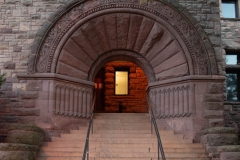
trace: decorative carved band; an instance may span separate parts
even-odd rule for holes
[[[89,78],[87,79],[92,80],[94,75],[94,74],[97,70],[97,68],[101,67],[101,63],[107,59],[111,57],[120,56],[125,56],[134,58],[134,59],[139,61],[143,66],[146,71],[146,73],[145,73],[148,78],[148,81],[151,82],[155,82],[156,80],[156,78],[152,67],[148,61],[147,62],[146,58],[139,54],[131,51],[123,50],[114,50],[116,51],[112,51],[105,53],[98,57],[98,58],[93,64],[89,72]]]
[[[150,92],[150,96],[152,105],[156,118],[165,118],[184,117],[188,117],[192,114],[195,113],[195,97],[194,99],[195,93],[195,87],[193,84],[192,86],[188,84],[184,84],[180,86],[178,86],[174,85],[169,87],[162,87],[158,89],[151,90]]]
[[[109,9],[114,8],[129,8],[129,13],[133,9],[139,10],[140,12],[144,11],[157,16],[161,19],[165,21],[175,29],[179,34],[182,39],[186,45],[192,57],[195,73],[196,74],[204,75],[211,74],[211,68],[213,73],[217,73],[216,63],[213,62],[210,67],[209,54],[213,53],[208,53],[204,45],[203,41],[195,28],[183,14],[178,11],[167,4],[161,1],[155,1],[152,3],[147,3],[143,5],[139,5],[139,1],[135,0],[126,0],[122,1],[114,0],[103,0],[101,1],[95,1],[92,5],[90,10],[89,7],[85,7],[85,0],[73,7],[66,13],[62,17],[57,20],[56,24],[52,25],[52,27],[44,39],[41,43],[41,47],[38,53],[37,61],[36,66],[36,71],[41,73],[45,72],[49,72],[52,64],[53,56],[60,41],[67,32],[78,22],[82,19],[92,14],[100,11]],[[32,70],[33,63],[29,62],[29,70]]]
[[[80,87],[76,85],[73,86],[73,85],[70,86],[66,84],[61,83],[57,83],[55,86],[55,95],[53,111],[55,114],[68,116],[79,117],[88,117],[90,116],[92,99],[92,89],[87,88],[82,86]]]

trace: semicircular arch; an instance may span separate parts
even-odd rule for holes
[[[71,70],[82,75],[76,78],[87,79],[90,69],[99,56],[112,50],[131,50],[142,55],[146,58],[153,69],[157,81],[169,77],[173,77],[176,75],[168,75],[172,73],[182,72],[181,76],[188,75],[210,75],[218,73],[215,61],[211,60],[215,58],[214,53],[210,50],[206,49],[210,44],[205,35],[200,35],[194,26],[195,22],[190,21],[185,15],[177,10],[167,3],[160,1],[155,2],[148,6],[142,6],[133,1],[126,3],[111,1],[100,1],[94,4],[89,1],[76,4],[60,17],[55,22],[38,43],[40,44],[38,49],[32,52],[38,56],[32,55],[29,61],[29,71],[42,73],[49,72],[53,72],[57,73],[60,70]],[[66,57],[70,57],[70,55],[74,58],[80,59],[85,56],[88,60],[81,60],[81,66],[72,66],[67,63]],[[74,44],[78,44],[77,48],[85,54],[82,54],[77,55],[71,51],[66,51]],[[101,29],[105,32],[105,36],[101,36]],[[138,20],[140,20],[139,28],[134,28],[138,25]],[[169,68],[163,68],[168,64],[170,64]],[[92,27],[97,24],[98,29]],[[70,46],[68,41],[73,41]],[[181,62],[176,62],[180,58]],[[176,66],[171,66],[175,62]],[[99,44],[100,40],[104,43]],[[162,46],[163,42],[167,44]],[[91,61],[89,65],[85,64]],[[85,70],[78,69],[85,68]],[[65,74],[60,72],[58,74]],[[169,62],[165,60],[171,60]],[[86,43],[81,43],[85,41]]]

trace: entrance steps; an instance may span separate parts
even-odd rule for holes
[[[90,160],[157,160],[158,153],[157,152],[157,139],[155,134],[151,134],[151,127],[148,114],[144,113],[100,113],[94,115],[93,128],[93,134],[90,135],[89,152]],[[61,134],[61,138],[53,137],[51,142],[44,142],[41,147],[37,160],[81,160],[83,153],[86,138],[87,128],[82,126],[77,130],[71,130],[69,134]],[[196,143],[192,143],[192,140],[184,139],[182,135],[174,135],[174,132],[169,130],[165,130],[159,126],[159,130],[165,154],[167,160],[209,160],[205,154],[205,150],[201,144]],[[155,133],[154,128],[153,131]]]

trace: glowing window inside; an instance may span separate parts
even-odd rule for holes
[[[128,93],[128,72],[126,71],[116,71],[115,74],[115,95],[127,95]]]

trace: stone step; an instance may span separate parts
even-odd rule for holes
[[[83,158],[81,157],[37,157],[36,160],[80,160]],[[138,158],[140,157],[136,158],[133,157],[129,158],[110,158],[112,160],[159,160],[156,158]],[[166,160],[211,160],[208,158],[193,158],[195,159],[189,158],[169,158]],[[89,160],[109,160],[109,158],[92,158],[90,156]]]
[[[146,153],[142,152],[134,153],[135,152],[131,153],[119,153],[111,152],[113,153],[107,152],[100,152],[99,155],[99,157],[110,158],[110,157],[112,158],[116,158],[120,157],[118,158],[125,157],[123,158],[136,157],[134,158],[141,157],[150,157],[155,158],[153,157],[158,157],[158,153]],[[203,153],[165,153],[165,157],[167,158],[171,158],[175,157],[178,158],[182,157],[187,158],[185,157],[192,158],[198,158],[205,157],[205,154]]]
[[[137,147],[133,148],[117,147],[112,148],[104,147],[90,147],[89,151],[92,152],[131,152],[129,153],[136,152],[157,152],[157,148],[155,147]],[[183,153],[181,152],[188,153],[197,153],[202,152],[200,153],[205,153],[205,149],[203,148],[197,148],[193,149],[185,148],[164,148],[164,152],[166,153],[170,152]],[[59,148],[53,147],[43,147],[39,150],[42,151],[66,151],[68,152],[72,151],[76,152],[83,151],[84,147],[77,148],[71,147],[57,147]]]
[[[149,143],[127,143],[123,144],[117,143],[90,143],[89,147],[91,148],[96,147],[108,147],[112,148],[117,147],[123,147],[127,148],[138,147],[146,147],[150,148],[152,147],[157,148],[157,144]],[[42,147],[54,147],[59,148],[64,147],[83,148],[85,144],[81,143],[63,142],[43,142],[42,145]],[[184,144],[180,144],[173,142],[175,143],[163,143],[164,147],[164,149],[167,148],[199,148],[199,149],[203,148],[202,144],[196,143]]]
[[[90,138],[90,142],[97,142],[102,143],[100,142],[109,143],[143,143],[150,142],[154,143],[158,140],[155,138],[122,138],[117,138],[113,137],[115,138]],[[52,141],[53,142],[85,142],[86,139],[84,138],[54,138],[53,136]],[[162,139],[160,140],[164,143],[192,143],[192,140],[190,139]]]
[[[98,130],[93,130],[93,133],[96,134],[115,134],[113,133],[118,134],[118,133],[125,134],[151,134],[151,130],[150,129],[148,130],[108,130],[96,129]],[[70,130],[70,133],[77,134],[86,134],[87,132],[88,131],[76,130]],[[160,135],[163,134],[174,134],[174,131],[170,130],[162,130],[164,131],[160,131]],[[154,133],[155,133],[154,129],[153,132]]]
[[[81,151],[74,152],[74,151],[67,152],[65,151],[66,152],[52,151],[40,151],[38,154],[39,157],[48,157],[52,156],[57,157],[66,157],[73,156],[71,157],[77,156],[79,157],[83,155],[83,152]],[[99,157],[99,153],[95,152],[91,152],[90,157]]]
[[[111,160],[159,160],[156,158],[138,158],[140,157],[136,158],[133,157],[129,158],[111,158]],[[171,157],[169,158],[168,156],[167,160],[211,160],[208,158],[197,158],[191,159],[193,158],[189,158],[183,157],[185,158],[175,157]],[[92,160],[109,160],[109,158],[95,158],[93,159],[89,159]],[[73,159],[71,160],[76,160],[74,159]],[[64,158],[63,160],[65,160]],[[66,160],[68,160],[67,158]],[[160,158],[161,160],[161,157]]]
[[[116,152],[125,153],[142,152],[155,153],[159,152],[156,150],[159,148],[155,147],[148,147],[150,148],[144,147],[131,148],[117,147],[112,148],[106,147],[96,147],[94,151],[97,152],[112,152],[110,153]],[[198,148],[194,149],[184,148],[164,148],[164,153],[205,153],[205,149],[203,147],[202,149]],[[93,148],[89,150],[92,151],[93,151],[94,148]]]
[[[156,135],[154,134],[90,134],[90,138],[125,138],[129,137],[130,139],[130,137],[141,138],[156,138]],[[161,135],[160,135],[162,139],[171,139],[169,138],[176,139],[183,139],[183,135],[164,134],[163,134]],[[86,135],[72,134],[60,134],[60,137],[63,138],[85,138],[86,140]]]
[[[119,113],[111,114],[107,113],[99,114],[94,114],[93,133],[95,134],[90,134],[90,142],[89,146],[90,156],[89,160],[139,160],[157,160],[157,140],[154,129],[151,135],[151,125],[149,121],[149,115],[145,113],[142,114],[130,113],[123,114]],[[37,160],[76,160],[82,159],[82,156],[86,140],[87,126],[79,126],[79,130],[71,130],[69,134],[60,134],[61,138],[57,137],[53,137],[51,142],[46,142],[42,144]],[[183,135],[174,135],[174,131],[167,130],[163,127],[159,127],[159,131],[167,160],[210,160],[205,155],[205,150],[201,144],[196,144],[192,143],[192,140],[187,139],[183,139]]]
[[[102,123],[117,124],[130,124],[132,125],[142,123],[146,124],[149,123],[150,125],[150,121],[149,119],[145,120],[147,119],[137,119],[135,120],[131,119],[133,120],[127,119],[111,119],[104,118],[100,119],[96,119],[98,120],[93,119],[93,124],[98,123]]]
[[[111,158],[124,157],[124,158],[131,157],[158,157],[158,153],[156,152],[130,152],[132,153],[126,152],[90,152],[90,157],[103,157],[108,158],[113,157]],[[59,156],[65,157],[70,156],[82,156],[83,154],[82,152],[78,151],[74,152],[74,151],[67,152],[55,151],[40,151],[38,154],[39,157]],[[205,156],[204,152],[200,152],[196,153],[194,152],[190,153],[186,153],[182,152],[183,153],[170,152],[166,152],[165,154],[166,158],[175,157],[190,157],[195,158],[205,157]]]
[[[146,130],[150,131],[151,130],[151,126],[140,126],[142,127],[138,126],[109,126],[99,127],[93,126],[93,130]]]

